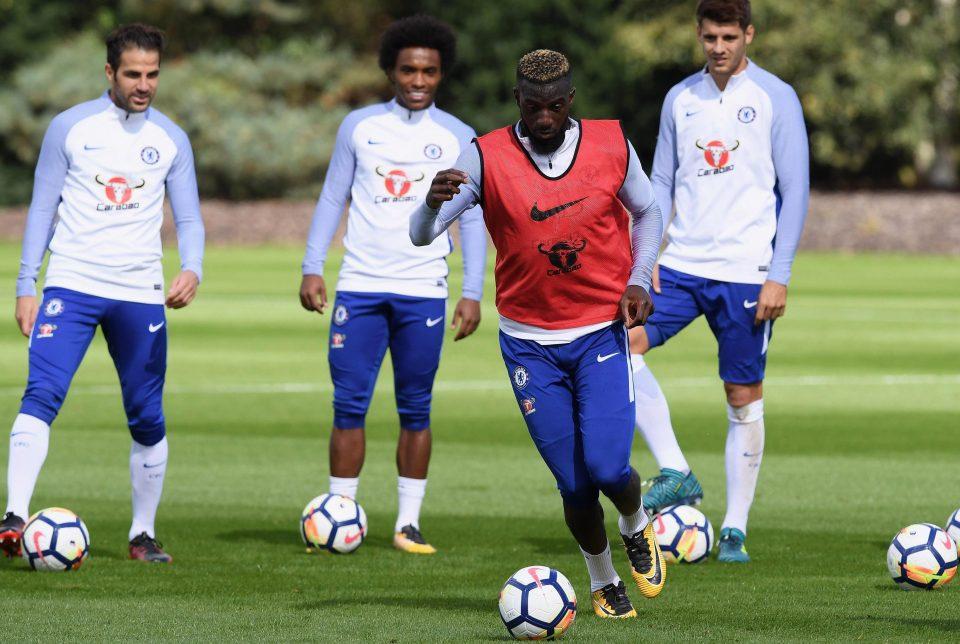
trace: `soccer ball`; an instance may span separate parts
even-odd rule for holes
[[[887,554],[887,563],[889,571],[895,583],[904,590],[930,589],[941,587],[950,581],[957,571],[958,561],[957,547],[951,537],[943,530],[932,524],[925,523],[911,525],[903,529],[894,537]]]
[[[518,640],[558,639],[572,624],[576,615],[576,596],[568,579],[560,572],[545,566],[534,566],[523,567],[507,580],[499,595],[499,609],[501,618],[511,635]]]
[[[334,553],[343,554],[352,552],[358,548],[364,540],[367,529],[366,515],[362,507],[351,498],[333,494],[322,494],[309,502],[304,509],[300,521],[300,533],[305,544],[311,548],[320,548]]]
[[[36,571],[67,571],[79,568],[88,555],[90,539],[88,530],[80,518],[69,510],[61,508],[48,508],[35,513],[26,523],[22,536],[22,555]]]
[[[953,540],[955,545],[960,546],[960,509],[958,509],[948,518],[945,524],[945,530],[947,533]]]
[[[672,563],[697,563],[707,559],[714,541],[714,532],[711,524],[705,515],[696,508],[686,505],[676,505],[665,508],[653,519],[656,538],[665,560]]]

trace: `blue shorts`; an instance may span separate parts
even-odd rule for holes
[[[723,381],[734,384],[749,384],[761,382],[764,378],[767,351],[772,333],[772,320],[759,325],[754,324],[757,303],[761,285],[725,282],[694,276],[661,266],[659,270],[661,293],[652,293],[655,311],[646,323],[645,328],[651,348],[662,345],[702,314],[718,342],[719,374]]]
[[[44,290],[36,322],[30,339],[28,382],[19,413],[32,416],[51,424],[58,414],[73,378],[97,329],[101,328],[119,377],[124,406],[131,435],[136,442],[147,446],[157,444],[165,435],[165,422],[162,407],[162,395],[166,372],[167,334],[164,306],[108,299],[52,286]]]
[[[626,487],[631,477],[630,455],[635,423],[634,392],[626,331],[622,324],[615,324],[566,344],[546,346],[500,333],[501,350],[517,401],[535,445],[554,476],[564,501],[575,504],[595,503],[601,490],[607,495],[619,493]]]
[[[429,427],[433,383],[440,359],[445,323],[445,298],[422,298],[386,293],[340,292],[336,295],[329,337],[329,366],[334,389],[334,427],[341,429],[363,428],[379,370],[388,347],[393,365],[396,403],[401,427],[410,430],[421,430]]]

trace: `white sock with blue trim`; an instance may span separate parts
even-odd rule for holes
[[[631,358],[636,398],[636,423],[659,467],[674,469],[685,474],[689,472],[690,468],[681,450],[672,427],[668,405],[664,395],[655,377],[645,363],[643,355],[633,354]]]
[[[155,518],[161,498],[168,456],[168,438],[164,437],[156,444],[148,446],[132,441],[130,456],[130,471],[131,477],[133,518],[128,539],[132,539],[145,531],[150,538],[155,538]]]
[[[39,474],[48,452],[50,426],[45,422],[35,417],[24,414],[18,414],[11,429],[7,478],[8,500],[6,512],[11,512],[25,520],[29,517],[29,505]]]
[[[725,453],[727,488],[727,511],[721,527],[737,528],[746,534],[747,519],[754,497],[763,454],[765,433],[763,399],[741,407],[728,407],[729,425]]]

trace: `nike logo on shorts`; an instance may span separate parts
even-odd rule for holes
[[[607,355],[602,356],[598,355],[597,357],[597,361],[598,363],[602,363],[611,358],[617,355],[619,355],[619,352],[615,352]]]
[[[435,319],[427,318],[426,322],[426,326],[429,327],[433,327],[440,323],[441,322],[443,318],[439,317]]]
[[[758,303],[758,301],[749,302],[746,298],[743,302],[743,305],[745,309],[750,309],[756,307]]]
[[[154,333],[164,326],[165,322],[161,322],[157,324],[152,324],[152,323],[148,325],[148,329],[150,333]]]
[[[556,214],[586,199],[585,197],[545,210],[540,210],[535,202],[531,209],[530,214],[532,221],[543,221]]]

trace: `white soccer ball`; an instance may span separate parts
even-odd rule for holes
[[[950,515],[945,524],[945,530],[950,537],[952,538],[955,544],[960,548],[960,508]]]
[[[22,555],[36,571],[69,571],[79,568],[88,555],[90,542],[89,533],[83,521],[75,514],[69,510],[61,508],[47,508],[36,513],[27,521],[22,536]]]
[[[367,517],[362,507],[351,498],[333,494],[323,494],[310,501],[304,509],[300,521],[300,531],[302,539],[308,547],[323,549],[334,553],[343,554],[352,552],[358,548],[364,540],[367,529]]]
[[[888,550],[887,557],[888,569],[895,583],[904,590],[931,589],[941,587],[950,581],[957,572],[958,560],[957,546],[951,537],[942,529],[932,524],[925,523],[911,525],[901,530],[894,538]]]
[[[576,615],[576,598],[574,590],[567,578],[560,572],[545,566],[534,565],[522,568],[509,578],[500,592],[499,601],[500,616],[511,635],[517,640],[558,639],[572,624]]]
[[[704,514],[696,508],[686,505],[676,505],[664,508],[653,519],[656,538],[665,560],[672,563],[697,563],[707,559],[714,542],[714,533],[712,525]]]

